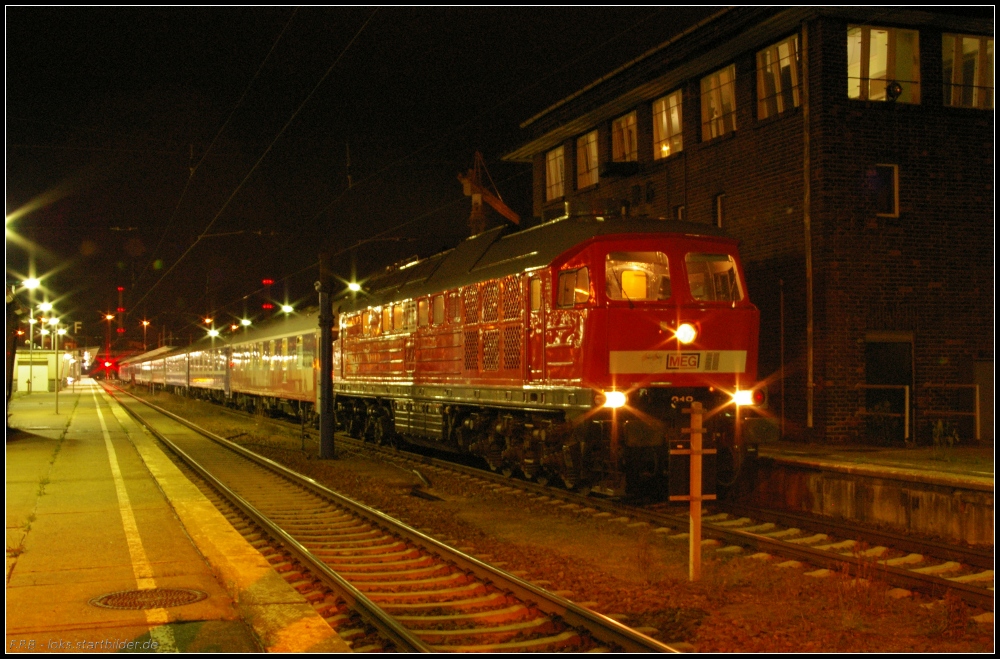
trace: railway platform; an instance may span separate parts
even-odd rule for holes
[[[897,448],[883,448],[871,446],[815,445],[784,442],[760,445],[751,498],[757,505],[860,521],[896,531],[913,533],[976,546],[992,546],[994,542],[994,455],[992,446]]]
[[[178,469],[133,419],[92,380],[86,380],[58,393],[17,394],[9,401],[6,438],[6,643],[7,652],[223,651],[228,652],[351,651],[304,598],[280,577]]]

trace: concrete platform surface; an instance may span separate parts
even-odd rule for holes
[[[884,448],[864,446],[814,445],[789,442],[760,445],[759,450],[760,457],[788,463],[817,466],[826,469],[890,478],[988,491],[992,491],[994,486],[994,451],[992,446],[974,447],[954,447]]]
[[[151,438],[96,382],[86,380],[57,396],[53,393],[19,394],[9,402],[6,441],[6,646],[7,652],[165,652],[351,651],[347,644],[339,638],[297,591],[285,582],[176,467]],[[159,608],[108,608],[100,597],[131,590],[127,604],[143,598]]]

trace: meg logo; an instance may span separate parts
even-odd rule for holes
[[[672,353],[667,355],[667,370],[693,370],[698,368],[700,363],[700,353]]]

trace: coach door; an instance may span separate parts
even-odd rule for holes
[[[526,346],[526,378],[528,382],[542,382],[545,378],[545,323],[544,282],[540,276],[532,276],[527,279],[528,283],[526,293],[527,297],[528,319]]]

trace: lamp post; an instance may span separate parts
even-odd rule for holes
[[[113,314],[106,314],[104,319],[108,322],[107,331],[106,348],[107,358],[110,359],[111,355],[111,324],[115,317]]]
[[[149,324],[150,326],[150,321],[146,320],[142,321],[143,331],[143,351],[146,352],[147,350],[147,331]]]
[[[33,314],[34,308],[34,290],[40,285],[40,281],[36,278],[32,277],[23,282],[24,287],[29,290],[29,377],[27,391],[28,395],[32,392],[33,384],[33,329],[35,322]]]

